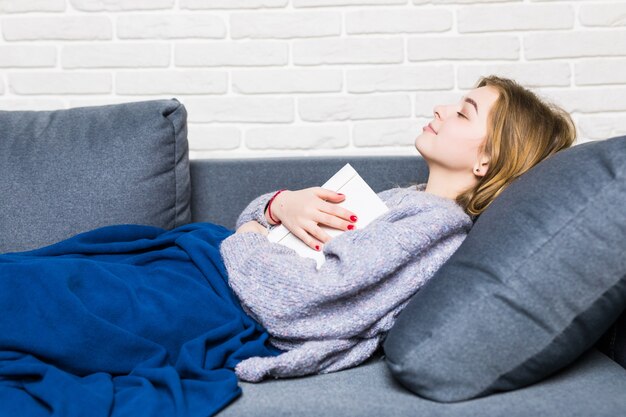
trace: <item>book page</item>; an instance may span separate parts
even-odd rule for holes
[[[345,199],[339,205],[351,211],[357,215],[358,219],[355,225],[355,230],[364,227],[377,217],[388,211],[388,207],[384,203],[348,162],[324,184],[322,188],[345,194]],[[293,249],[301,256],[308,257],[316,260],[318,270],[325,261],[323,251],[317,251],[309,247],[302,241],[281,224],[273,228],[267,236],[270,241],[284,245]],[[324,225],[319,226],[333,238],[348,231],[335,229]]]

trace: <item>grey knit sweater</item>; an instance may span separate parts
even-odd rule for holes
[[[299,256],[294,250],[268,240],[266,236],[252,232],[234,234],[222,241],[220,249],[228,274],[229,284],[248,314],[268,330],[270,343],[286,352],[274,357],[252,357],[238,363],[234,371],[242,381],[259,382],[266,376],[285,377],[332,372],[358,365],[372,355],[382,342],[400,312],[409,300],[459,247],[472,226],[472,219],[452,200],[425,192],[426,183],[402,188],[394,188],[377,193],[390,209],[365,227],[344,232],[327,242],[323,248],[326,261],[318,271],[315,260]],[[253,219],[271,229],[264,216],[264,208],[275,191],[256,197],[238,217],[236,228]]]

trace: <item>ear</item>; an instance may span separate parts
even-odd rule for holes
[[[485,157],[484,156],[480,163],[476,163],[473,170],[474,175],[479,176],[483,176],[487,173],[489,166],[489,159]]]

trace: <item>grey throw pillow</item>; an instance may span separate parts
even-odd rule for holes
[[[85,107],[52,111],[0,111],[0,233],[0,253],[28,250],[54,243],[81,232],[111,224],[145,224],[169,229],[190,222],[190,184],[186,119],[187,114],[183,105],[176,99],[164,99],[112,105]]]
[[[440,402],[456,402],[523,387],[541,380],[569,364],[594,345],[616,320],[626,303],[626,136],[577,145],[560,152],[541,162],[509,186],[476,221],[464,242],[402,311],[383,344],[387,363],[394,377],[411,391],[423,397]]]
[[[626,310],[615,322],[611,327],[603,336],[596,346],[601,351],[623,367],[626,368]]]

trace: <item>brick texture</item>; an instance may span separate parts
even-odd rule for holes
[[[626,134],[626,3],[622,0],[131,0],[0,0],[0,110],[45,110],[176,97],[187,107],[191,158],[355,154],[418,154],[413,144],[423,125],[434,119],[434,106],[458,101],[483,76],[491,74],[512,78],[569,111],[577,124],[580,143]]]

